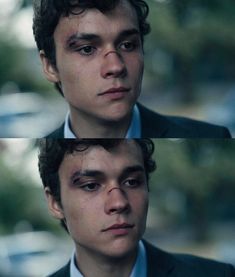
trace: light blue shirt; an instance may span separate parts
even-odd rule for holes
[[[131,273],[130,277],[147,277],[147,264],[146,251],[144,245],[142,241],[139,241],[138,252],[137,258],[134,266]],[[77,268],[74,261],[75,257],[75,254],[73,254],[71,259],[70,266],[70,277],[84,277],[81,273]]]
[[[135,105],[133,111],[131,123],[128,130],[126,136],[124,137],[128,139],[131,138],[140,138],[141,136],[141,126],[139,109],[138,109],[137,105]],[[70,128],[69,121],[69,114],[68,112],[65,119],[64,132],[64,138],[73,139],[77,137],[75,135]]]

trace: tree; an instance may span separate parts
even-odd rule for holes
[[[199,66],[205,60],[211,64],[211,72],[216,65],[218,72],[222,68],[231,79],[234,78],[235,73],[232,73],[232,70],[226,71],[226,66],[221,66],[222,62],[221,59],[225,59],[225,65],[234,67],[235,51],[235,39],[234,35],[235,17],[235,2],[231,0],[222,1],[174,0],[168,1],[155,1],[150,2],[151,9],[150,20],[152,24],[152,36],[149,38],[152,50],[157,49],[162,49],[171,56],[174,66],[174,72],[173,74],[175,82],[180,88],[183,102],[188,103],[194,100],[194,84],[197,77],[204,78],[198,71],[203,69]],[[212,56],[214,60],[210,59],[210,53],[216,53]],[[151,59],[154,57],[151,54]]]
[[[23,156],[16,158],[17,164],[14,164],[14,160],[10,163],[6,161],[9,154],[9,147],[13,147],[14,141],[13,141],[7,145],[3,139],[0,143],[0,177],[1,175],[0,186],[0,234],[13,233],[16,227],[19,222],[29,222],[34,230],[42,230],[55,228],[55,225],[49,217],[47,209],[46,201],[43,194],[43,188],[35,185],[32,179],[23,173],[21,166],[24,166],[27,157],[33,149],[31,144],[34,140],[25,142],[28,144],[28,149],[23,154]]]
[[[219,221],[226,217],[228,221],[230,216],[234,221],[235,213],[231,213],[228,209],[224,209],[223,213],[220,212],[222,207],[228,206],[235,211],[234,197],[229,197],[235,194],[235,173],[234,169],[235,143],[233,140],[210,140],[188,139],[186,140],[155,140],[156,150],[156,157],[158,168],[152,178],[150,189],[152,197],[155,199],[156,207],[161,210],[176,222],[182,226],[190,223],[194,232],[195,239],[200,240],[207,239],[210,229],[210,223],[212,219]],[[176,196],[181,195],[179,206],[182,209],[178,212],[174,198],[170,201],[166,201],[168,193],[176,192]],[[227,192],[218,200],[218,192]]]

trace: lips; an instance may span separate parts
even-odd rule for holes
[[[134,227],[134,226],[133,224],[123,223],[121,224],[115,224],[111,226],[110,226],[107,228],[102,230],[103,232],[111,230],[126,229],[130,229]]]
[[[108,94],[123,93],[130,91],[130,90],[129,88],[121,87],[115,87],[111,88],[105,91],[100,93],[99,96],[100,96]]]

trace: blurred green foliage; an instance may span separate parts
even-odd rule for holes
[[[37,54],[35,50],[26,49],[19,45],[16,41],[12,42],[4,33],[5,32],[0,32],[0,73],[0,90],[5,84],[14,82],[18,86],[19,90],[24,92],[35,91],[46,91],[50,87],[48,83],[43,79],[40,71],[40,67],[39,60],[36,60]]]
[[[195,238],[201,240],[207,238],[210,225],[214,222],[226,221],[235,222],[235,172],[234,168],[235,158],[235,140],[219,140],[207,139],[167,140],[159,139],[155,141],[156,150],[155,155],[158,168],[151,178],[150,191],[150,198],[152,199],[153,209],[164,217],[170,226],[175,225],[183,226],[185,224],[192,226],[195,233]]]
[[[20,63],[21,64],[22,63],[21,58],[21,52],[22,50],[17,47],[16,47],[9,42],[2,39],[3,35],[4,34],[0,34],[0,61],[1,59],[0,68],[0,73],[1,71],[0,78],[0,86],[4,84],[7,80],[13,80],[16,78],[17,74],[16,65],[15,67],[16,62]]]
[[[234,0],[218,1],[173,0],[169,0],[161,1],[153,0],[148,2],[150,6],[150,20],[152,27],[152,32],[149,36],[147,41],[146,66],[149,81],[152,82],[152,87],[156,87],[157,84],[166,85],[173,85],[178,87],[181,95],[181,100],[186,103],[195,100],[196,95],[195,86],[195,82],[210,81],[233,81],[235,77],[235,38],[234,34],[235,20],[235,4]]]
[[[27,158],[33,150],[33,140],[29,140],[25,142],[28,147],[22,154],[23,156],[14,160],[9,163],[8,156],[9,149],[14,142],[14,140],[7,140],[11,143],[6,144],[6,140],[1,140],[0,143],[0,212],[0,234],[13,233],[18,223],[27,222],[36,230],[53,229],[56,225],[48,215],[48,212],[45,198],[43,192],[43,188],[38,186],[33,180],[30,175],[34,173],[29,172],[25,174],[24,164]]]

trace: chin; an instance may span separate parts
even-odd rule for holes
[[[138,241],[132,240],[128,240],[120,238],[120,239],[115,240],[110,247],[110,252],[109,250],[108,256],[115,258],[123,258],[127,256],[131,253],[135,251],[138,245]]]
[[[133,106],[127,105],[119,105],[117,106],[111,107],[111,111],[110,109],[107,113],[106,120],[112,122],[118,122],[116,123],[123,121],[123,120],[127,120],[131,114]]]

